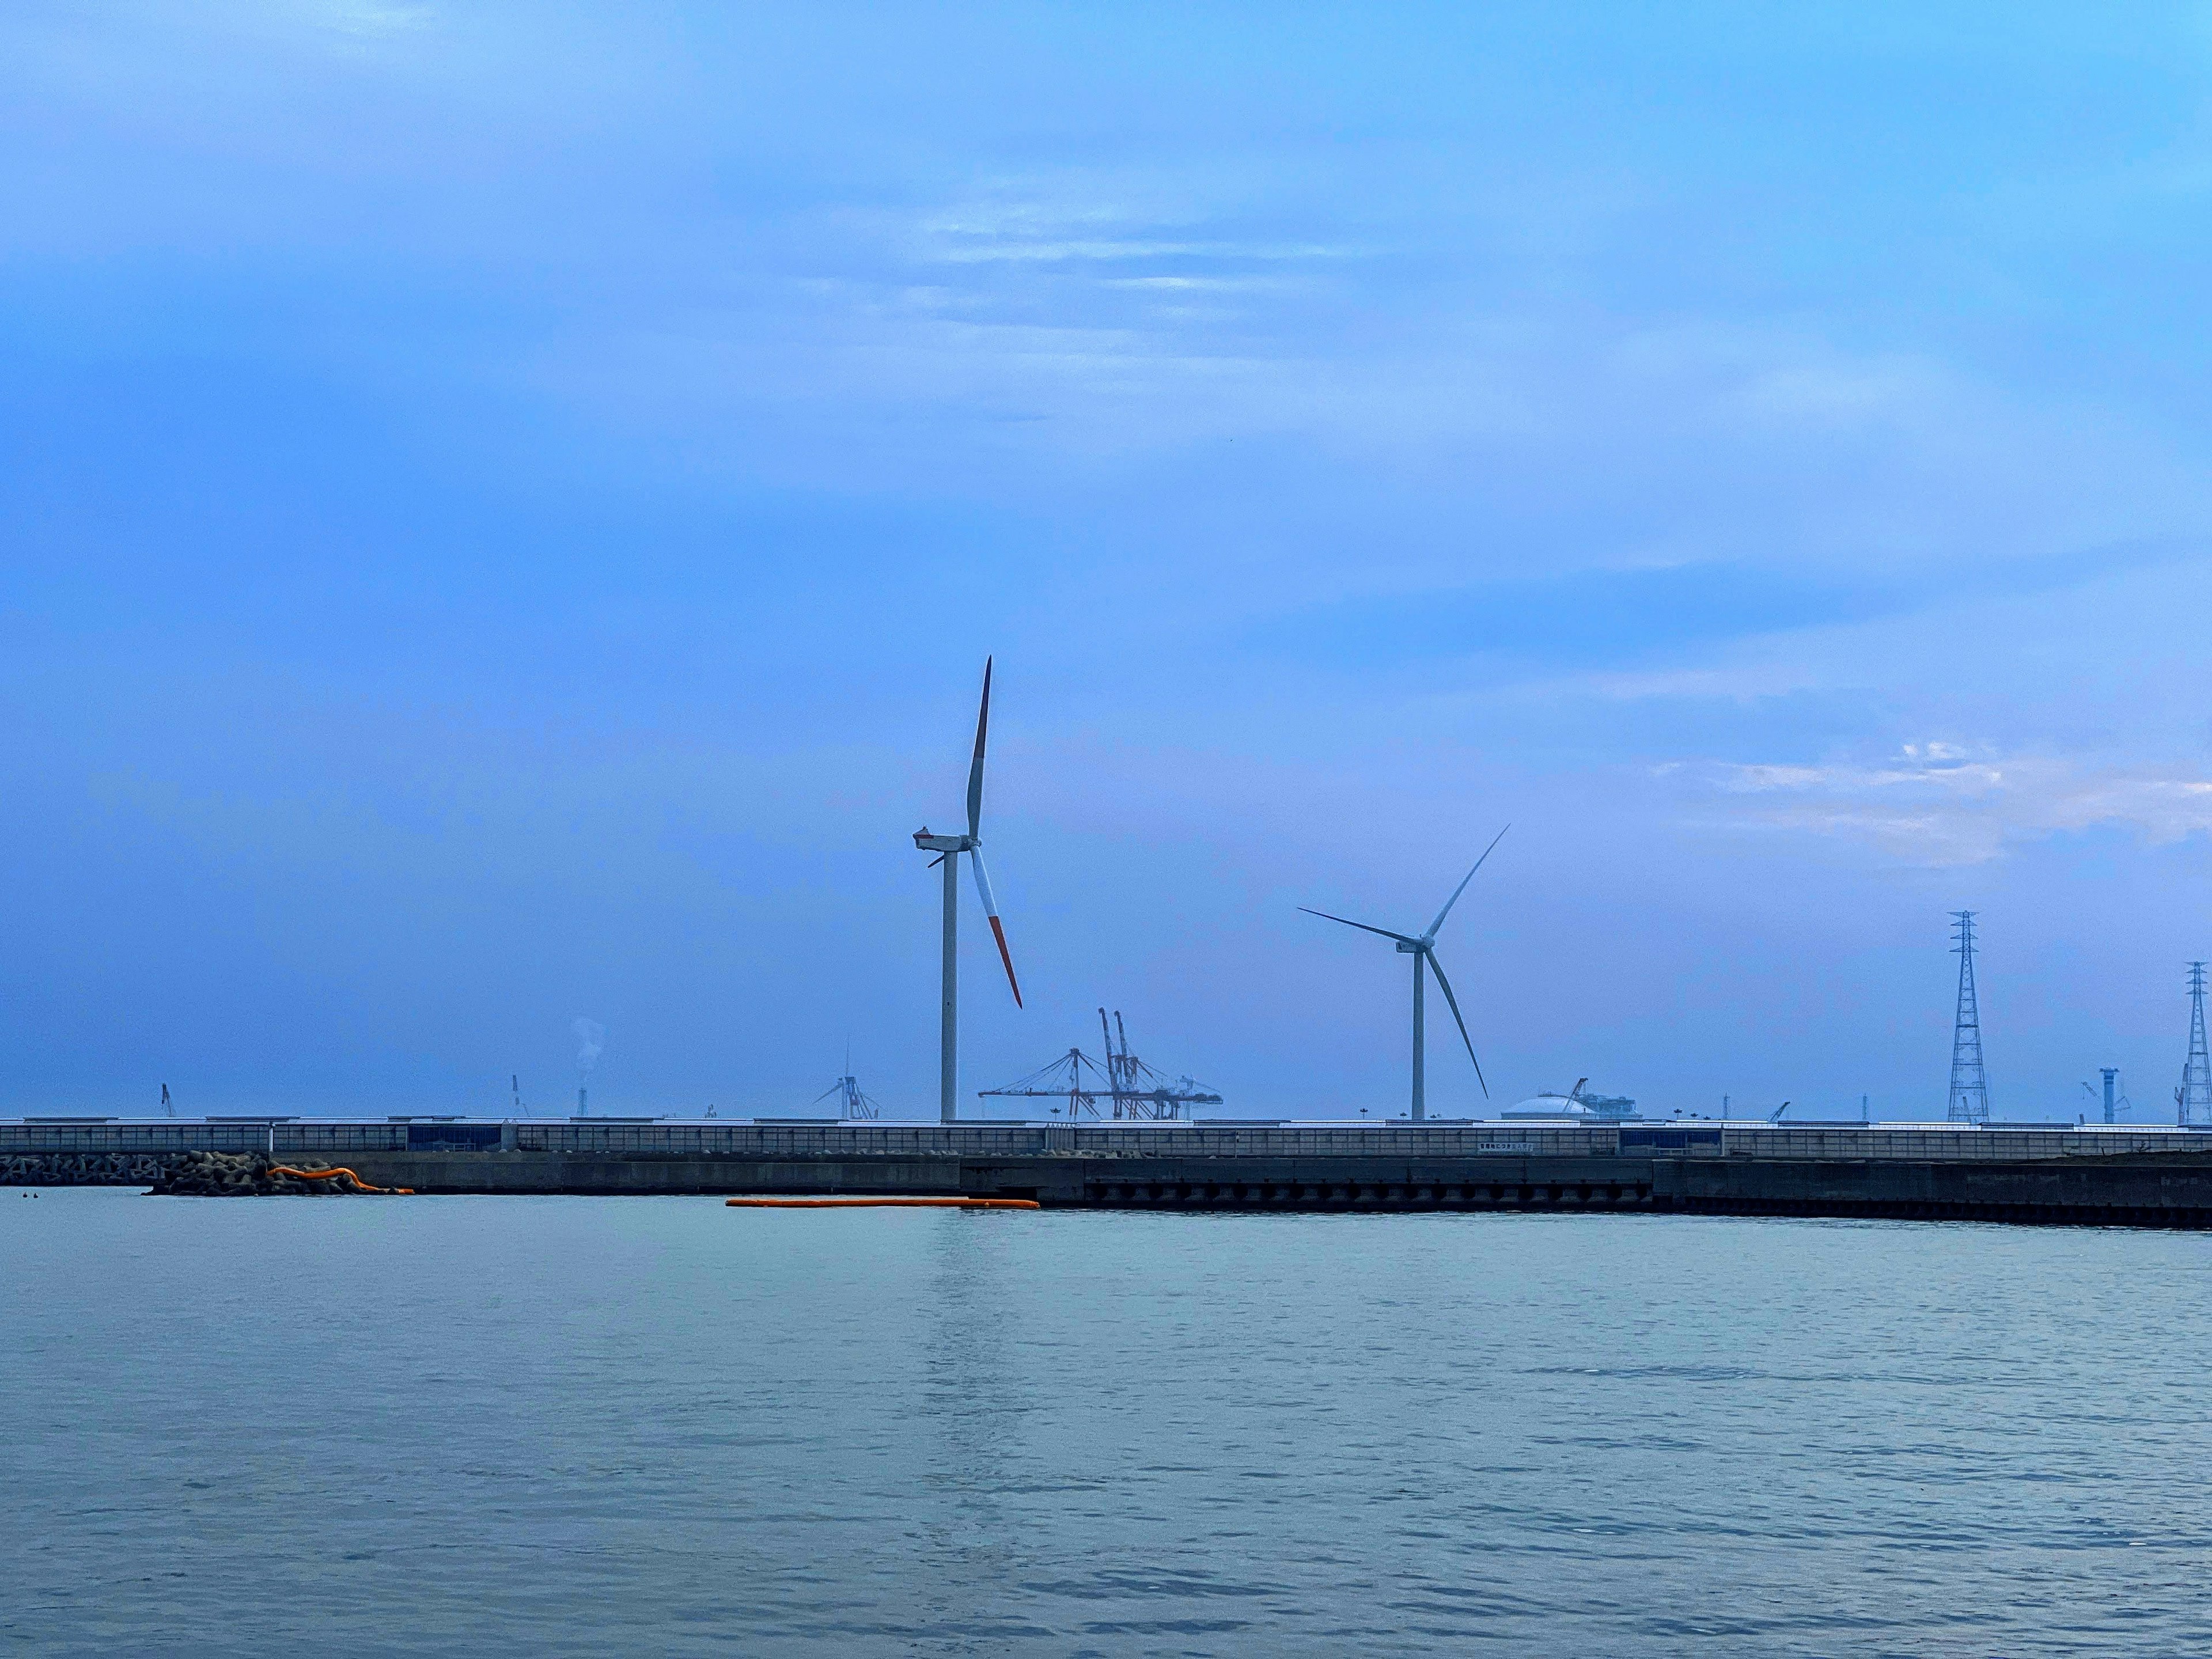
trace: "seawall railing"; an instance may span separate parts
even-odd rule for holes
[[[192,1121],[0,1123],[0,1154],[263,1152],[281,1157],[329,1157],[362,1152],[507,1151],[620,1158],[849,1158],[878,1157],[991,1158],[1065,1155],[1171,1158],[1369,1157],[1459,1158],[1469,1156],[1732,1158],[1802,1160],[2014,1161],[2212,1150],[2212,1134],[2172,1128],[1992,1129],[1933,1125],[1801,1127],[1686,1122],[1574,1125],[1517,1123],[1238,1126],[848,1122],[808,1124],[690,1121],[593,1123],[524,1120],[432,1123],[369,1121],[204,1122]]]

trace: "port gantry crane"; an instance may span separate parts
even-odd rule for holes
[[[1098,1009],[1105,1059],[1102,1064],[1075,1047],[1044,1067],[1000,1088],[979,1091],[979,1097],[1064,1099],[1066,1115],[1071,1122],[1085,1115],[1098,1120],[1109,1115],[1099,1109],[1103,1098],[1113,1120],[1188,1121],[1192,1107],[1221,1105],[1223,1097],[1188,1076],[1171,1079],[1148,1066],[1130,1051],[1119,1010],[1110,1018],[1103,1007]]]
[[[879,1104],[860,1088],[851,1064],[851,1050],[848,1042],[845,1057],[844,1074],[813,1101],[817,1106],[834,1097],[840,1100],[841,1117],[848,1121],[872,1121],[880,1118]]]
[[[835,1097],[839,1099],[842,1118],[852,1121],[872,1121],[881,1116],[878,1103],[860,1090],[854,1077],[848,1074],[842,1077],[814,1101],[817,1105]]]

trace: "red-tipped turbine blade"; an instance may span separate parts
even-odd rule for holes
[[[1000,952],[1018,1008],[1023,1006],[1023,1000],[1000,921],[996,915],[991,915],[988,919]]]
[[[982,802],[982,782],[988,729],[993,659],[988,656],[967,795],[969,833],[971,837],[980,836],[980,822]]]
[[[978,893],[998,945],[1018,1006],[1022,1006],[1022,998],[997,910],[994,896],[980,848],[971,848],[969,854]]]

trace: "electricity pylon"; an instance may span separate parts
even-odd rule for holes
[[[2191,963],[2189,986],[2191,1005],[2190,1042],[2181,1086],[2177,1092],[2178,1121],[2180,1125],[2212,1127],[2212,1054],[2208,1054],[2205,1015],[2205,963],[2197,962]]]
[[[1954,1039],[1948,1111],[1949,1121],[1985,1124],[1990,1116],[1981,1039],[1973,962],[1974,951],[1973,911],[1952,912],[1955,923],[1956,952],[1961,958],[1954,1028]]]

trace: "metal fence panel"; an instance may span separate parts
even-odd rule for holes
[[[2016,1130],[1936,1125],[1801,1127],[1673,1121],[1623,1125],[1523,1123],[1233,1126],[1188,1125],[837,1122],[804,1123],[484,1121],[434,1124],[334,1121],[265,1124],[196,1122],[0,1123],[0,1153],[172,1153],[203,1150],[338,1161],[348,1152],[497,1147],[505,1131],[520,1151],[592,1156],[775,1158],[915,1157],[979,1158],[1065,1156],[1180,1158],[1577,1156],[1723,1156],[1804,1160],[2023,1160],[2181,1151],[2212,1152],[2212,1135],[2151,1127]]]

